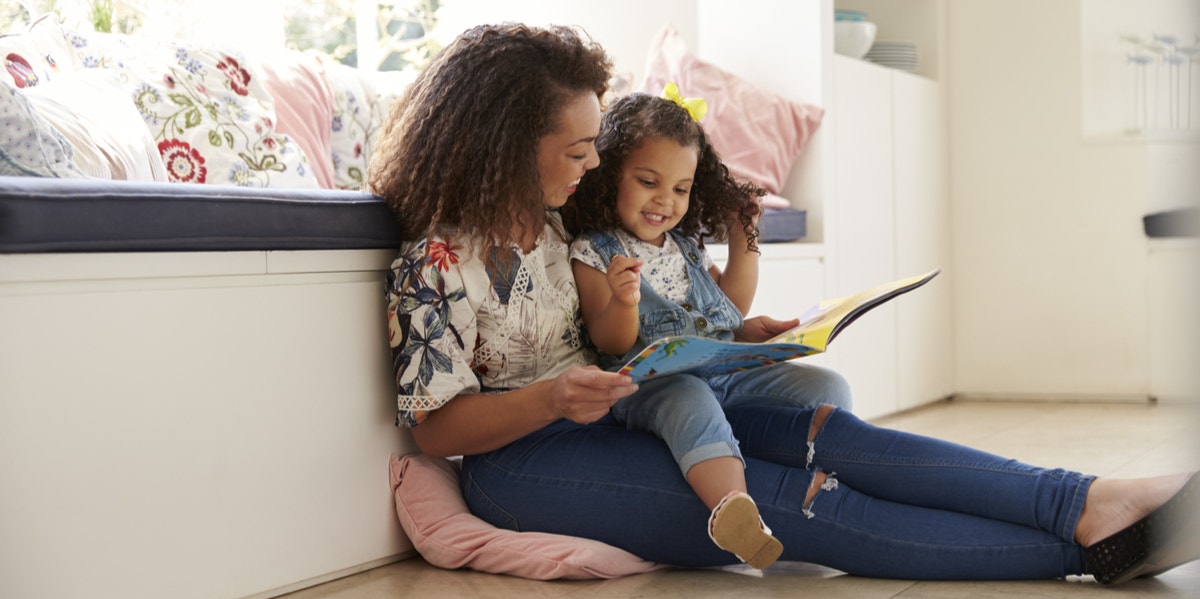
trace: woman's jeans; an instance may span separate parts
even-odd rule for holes
[[[617,422],[632,430],[652,433],[664,440],[685,477],[690,468],[700,462],[720,457],[734,457],[745,460],[723,410],[742,405],[802,407],[814,408],[825,403],[846,410],[851,410],[852,396],[844,378],[825,368],[805,363],[785,362],[764,367],[707,378],[690,375],[669,375],[649,379],[641,383],[637,392],[618,401],[611,410]]]
[[[1086,573],[1083,550],[1072,538],[1092,477],[1069,471],[1044,469],[939,440],[872,426],[845,410],[834,410],[809,445],[813,408],[747,405],[725,410],[745,457],[748,489],[759,506],[763,519],[784,546],[783,560],[816,563],[860,576],[912,579],[1043,579]],[[708,510],[689,487],[664,442],[651,435],[625,429],[609,417],[587,426],[560,420],[499,450],[463,459],[463,492],[473,513],[497,526],[518,531],[541,531],[596,539],[653,561],[683,566],[710,566],[737,563],[734,556],[716,547],[707,536]],[[804,501],[817,469],[829,477],[808,507]]]

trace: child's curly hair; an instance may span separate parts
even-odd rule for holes
[[[600,166],[586,173],[571,200],[563,210],[568,229],[575,235],[588,230],[612,230],[622,226],[616,207],[621,171],[628,156],[647,139],[664,138],[698,149],[698,162],[691,189],[688,211],[675,229],[683,235],[701,242],[706,235],[723,242],[728,239],[731,215],[737,213],[748,240],[748,250],[757,251],[758,230],[752,218],[761,211],[758,198],[765,194],[765,190],[750,182],[736,180],[714,150],[702,128],[685,109],[670,100],[643,93],[634,93],[617,99],[604,115],[596,145],[600,160]]]
[[[537,154],[539,139],[555,131],[562,108],[581,93],[594,93],[601,98],[607,90],[612,63],[605,51],[581,30],[563,26],[541,28],[517,24],[482,25],[464,32],[432,61],[392,107],[371,159],[366,188],[386,201],[396,214],[402,237],[409,240],[429,236],[443,223],[456,227],[454,234],[479,238],[487,248],[508,244],[518,226],[540,231],[545,219]]]

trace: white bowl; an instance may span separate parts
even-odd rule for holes
[[[868,21],[838,21],[834,23],[835,29],[835,51],[839,54],[855,58],[862,58],[871,49],[876,33],[876,24]]]

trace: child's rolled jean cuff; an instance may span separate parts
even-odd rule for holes
[[[720,457],[734,457],[740,460],[745,468],[745,462],[736,445],[726,442],[714,442],[691,449],[677,460],[685,478],[692,467],[701,462]]]

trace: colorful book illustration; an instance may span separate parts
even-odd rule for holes
[[[630,375],[635,382],[668,374],[687,373],[705,377],[745,370],[824,352],[839,332],[868,311],[898,296],[923,285],[940,273],[940,268],[927,273],[886,283],[849,296],[821,301],[802,315],[798,326],[763,343],[723,341],[703,337],[687,336],[668,337],[652,343],[620,369],[621,373]]]

